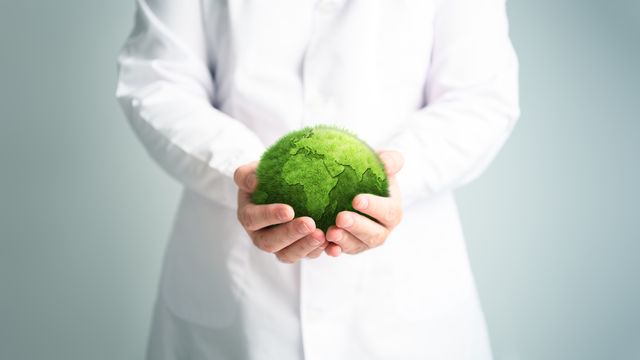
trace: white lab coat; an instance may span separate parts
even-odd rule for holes
[[[517,60],[509,39],[504,0],[138,0],[135,27],[119,55],[117,97],[138,137],[158,164],[185,186],[166,254],[149,346],[150,359],[489,359],[491,354],[452,190],[476,178],[487,166],[510,133],[518,117]],[[287,266],[254,246],[236,219],[237,188],[232,180],[236,167],[259,158],[265,148],[289,131],[320,123],[332,123],[351,129],[374,148],[400,150],[407,161],[398,176],[404,207],[404,219],[382,246],[355,256],[322,257]]]

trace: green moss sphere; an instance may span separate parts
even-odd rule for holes
[[[388,182],[383,163],[369,146],[348,131],[330,126],[320,125],[313,127],[307,127],[287,134],[267,149],[262,156],[257,169],[258,186],[252,195],[252,201],[257,204],[284,203],[293,207],[296,217],[308,216],[314,219],[316,226],[326,232],[329,227],[334,224],[338,212],[346,210],[355,211],[351,204],[354,197],[362,192],[389,197]]]

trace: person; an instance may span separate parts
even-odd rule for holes
[[[307,0],[285,1],[230,0],[137,0],[135,25],[117,58],[118,76],[116,96],[130,124],[152,158],[185,187],[167,248],[147,348],[148,359],[488,359],[492,357],[486,326],[469,262],[453,191],[478,177],[495,157],[519,118],[517,57],[510,40],[504,0]],[[352,204],[378,222],[353,212],[341,212],[325,235],[309,217],[297,217],[288,204],[252,205],[249,195],[256,186],[255,168],[264,150],[287,132],[316,124],[334,124],[351,130],[378,152],[391,181],[391,197],[358,194]]]

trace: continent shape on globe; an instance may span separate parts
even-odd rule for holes
[[[287,134],[266,150],[261,159],[257,170],[258,186],[252,195],[252,201],[257,204],[284,203],[292,205],[296,217],[309,216],[313,218],[317,227],[326,232],[329,227],[335,223],[335,218],[340,211],[346,210],[355,211],[351,205],[353,197],[360,193],[368,193],[388,197],[388,182],[383,164],[372,149],[368,145],[346,130],[326,125],[319,125],[314,127],[307,127]]]

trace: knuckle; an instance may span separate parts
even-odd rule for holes
[[[249,211],[248,212],[246,208],[242,211],[241,217],[241,221],[245,228],[253,230],[254,222],[254,221],[253,217]]]
[[[263,250],[269,253],[275,253],[277,249],[277,247],[273,244],[272,243],[267,241],[263,241]]]
[[[305,248],[304,250],[309,252],[311,251],[315,251],[315,250],[320,244],[317,240],[311,237],[308,237],[310,238],[306,241],[304,246]]]
[[[393,226],[397,225],[400,221],[403,215],[402,210],[400,206],[391,206],[385,215],[385,221]]]
[[[294,262],[296,261],[286,254],[282,253],[278,253],[277,252],[276,257],[280,262],[287,264],[291,264],[296,263]]]
[[[270,221],[276,222],[280,220],[278,215],[282,212],[280,209],[277,205],[270,205],[272,206],[265,207],[264,214],[263,214],[265,218],[270,219]]]
[[[263,244],[260,237],[258,236],[252,236],[251,239],[253,243],[257,248],[261,250],[266,251],[264,248]]]
[[[357,241],[353,240],[355,241],[350,241],[341,246],[344,252],[348,254],[354,254],[357,250],[360,245],[360,244],[357,243],[360,241]]]
[[[297,239],[301,237],[301,232],[300,230],[304,223],[299,220],[297,221],[292,221],[287,227],[287,237],[290,239]]]
[[[260,214],[264,219],[268,219],[270,220],[274,219],[273,213],[274,215],[274,209],[272,205],[268,205],[266,206],[262,206],[260,209]]]
[[[244,221],[242,213],[243,212],[243,208],[239,208],[236,213],[236,217],[239,223],[240,222],[244,227]]]
[[[311,235],[306,235],[299,243],[302,249],[300,250],[304,251],[309,252],[316,249],[319,245],[316,241]]]
[[[371,248],[376,247],[382,244],[386,239],[386,235],[385,231],[381,230],[376,230],[372,235],[370,239],[371,240],[366,243],[367,246]]]
[[[357,254],[365,251],[366,250],[373,248],[377,246],[376,244],[371,245],[363,242],[363,243],[357,245],[352,251],[353,254]]]
[[[386,212],[384,216],[384,218],[386,221],[387,222],[392,223],[395,221],[396,213],[394,207],[389,207]]]
[[[383,238],[382,240],[374,242],[370,244],[368,244],[368,248],[371,249],[376,248],[384,244],[385,240]]]
[[[341,251],[347,254],[354,254],[355,252],[355,247],[351,246],[343,246]]]
[[[376,242],[379,236],[380,232],[379,228],[378,230],[379,225],[375,226],[370,229],[368,228],[355,236],[362,242],[369,244]]]
[[[270,253],[274,253],[275,249],[274,245],[265,238],[264,235],[258,235],[253,238],[254,245],[260,249],[266,252]]]
[[[344,245],[340,245],[341,249],[341,253],[347,254],[351,254],[353,247],[352,246]]]
[[[363,249],[359,246],[355,246],[353,247],[349,247],[349,248],[344,250],[344,252],[350,255],[354,255],[359,253],[363,251]]]

